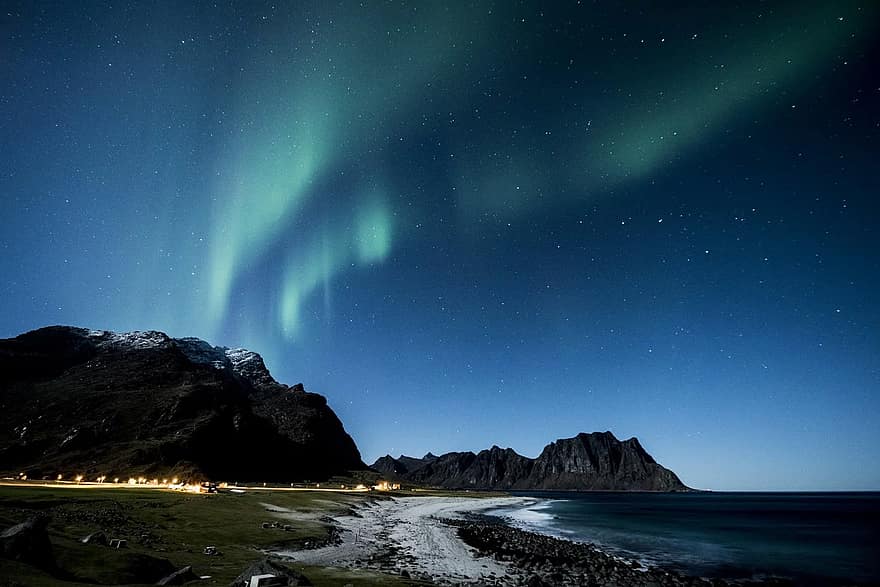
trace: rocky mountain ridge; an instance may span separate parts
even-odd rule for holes
[[[323,478],[365,468],[357,448],[322,395],[306,392],[302,384],[290,387],[274,380],[259,354],[248,350],[216,347],[196,338],[174,338],[156,331],[122,333],[54,325],[0,341],[0,473],[27,473],[32,477],[76,474],[117,476],[170,475],[227,480],[292,481]]]
[[[396,458],[386,455],[375,462],[371,467],[390,478],[415,484],[452,489],[525,490],[617,490],[640,491],[689,491],[676,474],[658,464],[644,449],[635,437],[621,442],[610,432],[581,433],[572,438],[558,440],[547,445],[536,459],[521,456],[510,448],[503,449],[496,446],[478,452],[452,452],[437,457],[430,453],[421,459],[403,456]]]

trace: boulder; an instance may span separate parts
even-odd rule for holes
[[[26,521],[6,529],[0,536],[0,556],[9,559],[29,564],[43,568],[55,568],[55,563],[47,530],[49,518],[45,516],[34,516]]]
[[[93,544],[106,545],[108,544],[108,540],[105,534],[101,531],[96,531],[84,537],[79,541],[85,544]]]

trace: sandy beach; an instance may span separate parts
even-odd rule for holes
[[[333,523],[340,532],[334,544],[313,549],[276,551],[270,554],[304,565],[370,570],[423,580],[439,585],[466,585],[550,587],[575,587],[585,585],[616,585],[620,587],[720,587],[768,585],[789,587],[793,584],[787,579],[767,576],[734,580],[708,579],[686,575],[663,566],[648,567],[635,560],[629,560],[607,553],[592,544],[572,541],[519,529],[499,519],[468,515],[484,513],[497,508],[526,507],[536,502],[535,498],[513,497],[483,498],[445,497],[408,497],[371,500],[354,507],[349,514],[333,517]],[[276,513],[290,520],[296,520],[300,514],[288,511]]]
[[[531,503],[532,499],[516,497],[482,498],[454,497],[405,497],[371,501],[353,510],[353,514],[333,518],[341,531],[339,544],[308,550],[274,552],[275,555],[309,565],[372,569],[401,574],[445,584],[515,585],[523,583],[522,571],[509,562],[498,561],[488,556],[482,556],[458,537],[457,529],[441,521],[441,519],[459,519],[466,513],[476,513],[494,508]]]

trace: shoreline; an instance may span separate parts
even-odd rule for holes
[[[439,584],[471,584],[505,586],[521,585],[524,581],[522,573],[509,563],[480,554],[477,549],[466,544],[458,535],[458,529],[443,520],[460,520],[479,511],[533,502],[531,498],[501,497],[497,498],[410,496],[367,501],[350,510],[348,514],[332,517],[337,537],[335,543],[311,549],[275,551],[268,553],[299,564],[376,571]]]
[[[368,501],[343,515],[332,517],[336,538],[334,543],[310,549],[276,551],[268,553],[299,564],[376,571],[443,585],[542,586],[556,585],[565,586],[616,584],[620,587],[650,585],[657,587],[719,587],[757,585],[791,586],[791,581],[777,578],[753,580],[704,578],[687,575],[661,566],[647,566],[638,561],[606,552],[595,545],[523,529],[496,515],[486,515],[487,511],[531,506],[543,500],[530,497],[500,497],[496,498],[410,496]]]

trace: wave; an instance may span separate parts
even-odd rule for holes
[[[508,524],[521,529],[554,535],[559,529],[554,527],[553,523],[558,517],[551,512],[554,504],[569,500],[542,499],[515,506],[509,506],[487,511],[486,514],[504,519]]]
[[[522,530],[593,545],[608,554],[624,560],[635,560],[647,567],[660,567],[697,576],[760,580],[770,577],[788,577],[803,585],[821,585],[851,581],[862,581],[879,585],[880,569],[871,553],[876,552],[876,537],[870,524],[880,510],[879,498],[847,495],[823,496],[782,495],[700,494],[689,495],[647,494],[642,495],[589,493],[562,497],[557,495],[528,495],[526,501],[487,512],[509,525]]]
[[[578,525],[571,525],[571,521],[554,513],[556,505],[573,501],[566,499],[536,499],[536,500],[515,506],[508,506],[486,511],[485,514],[501,518],[505,523],[522,530],[571,541],[592,544],[614,558],[623,561],[637,561],[644,567],[653,567],[664,564],[669,566],[670,558],[666,549],[661,548],[662,539],[656,539],[653,548],[632,548],[621,547],[616,540],[597,527],[582,527]],[[640,538],[644,547],[645,535],[617,530],[615,538]],[[694,556],[692,562],[698,562],[698,558]]]
[[[626,562],[637,562],[646,570],[650,568],[665,568],[699,576],[716,574],[713,567],[720,566],[733,575],[747,578],[750,574],[747,568],[737,568],[728,548],[722,545],[682,536],[659,536],[645,530],[589,524],[571,519],[570,513],[556,509],[557,505],[577,500],[547,498],[486,511],[487,515],[498,517],[511,526],[526,531],[576,542],[591,544],[616,560]]]
[[[608,555],[619,561],[637,561],[644,567],[650,567],[657,566],[660,561],[639,552],[616,548],[604,543],[593,534],[565,526],[566,522],[553,512],[556,505],[572,501],[565,499],[543,499],[516,506],[510,506],[484,512],[488,515],[500,518],[510,526],[526,531],[580,543],[589,543],[601,549]]]

